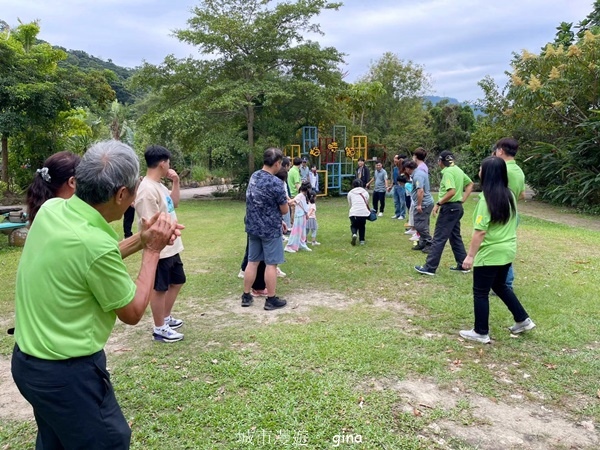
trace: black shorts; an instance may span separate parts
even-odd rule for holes
[[[166,258],[160,259],[157,266],[154,286],[154,290],[164,292],[168,290],[170,285],[175,285],[184,284],[186,281],[186,277],[181,259],[179,254]]]

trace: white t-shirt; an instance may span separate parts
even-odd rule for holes
[[[367,205],[369,198],[369,194],[364,188],[360,187],[356,187],[349,191],[347,195],[349,205],[350,205],[349,217],[355,216],[356,217],[366,217],[370,215],[370,210]]]
[[[141,219],[144,218],[147,220],[154,216],[157,212],[162,212],[170,214],[173,219],[178,220],[175,211],[175,207],[170,195],[170,191],[162,184],[152,180],[147,177],[144,177],[138,188],[134,205],[137,214],[139,218],[139,228],[141,228]],[[160,252],[160,259],[162,259],[173,256],[184,250],[181,237],[177,237],[173,245],[168,245]]]

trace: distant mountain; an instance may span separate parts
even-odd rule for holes
[[[97,69],[101,70],[106,69],[113,71],[120,79],[126,79],[135,73],[135,69],[127,68],[119,66],[113,63],[112,60],[105,61],[92,55],[87,54],[85,51],[77,50],[68,50],[59,46],[54,46],[57,48],[67,53],[66,63],[74,65],[84,70],[89,69]]]
[[[438,103],[443,100],[447,100],[449,104],[458,104],[462,105],[463,103],[459,102],[457,99],[448,97],[430,96],[423,96],[424,100],[429,101],[434,105]]]
[[[53,46],[67,53],[67,59],[59,63],[59,65],[66,66],[75,66],[83,71],[98,70],[110,70],[115,74],[117,79],[109,82],[116,95],[117,99],[120,103],[127,104],[132,103],[134,99],[132,94],[125,86],[125,82],[135,73],[135,69],[127,68],[116,65],[111,60],[105,61],[92,55],[80,50],[68,50],[59,46]]]
[[[475,108],[469,104],[465,102],[461,102],[457,99],[448,97],[430,96],[423,96],[424,102],[428,101],[435,105],[443,100],[447,100],[449,104],[457,104],[463,106],[470,106],[473,110],[475,117],[481,116],[485,114],[479,109]]]

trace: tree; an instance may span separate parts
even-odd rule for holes
[[[352,120],[353,126],[356,122],[356,115],[358,114],[360,118],[359,126],[361,131],[363,130],[365,111],[373,109],[379,99],[383,97],[386,93],[382,83],[379,81],[360,81],[349,86],[349,99],[352,110]]]
[[[534,188],[541,199],[556,203],[572,205],[582,209],[600,211],[600,153],[597,146],[600,141],[600,68],[598,61],[600,50],[600,28],[597,23],[600,16],[600,1],[596,1],[594,11],[576,27],[581,31],[576,35],[570,34],[571,24],[561,24],[553,43],[547,44],[538,55],[526,50],[513,55],[511,78],[502,95],[488,81],[481,85],[487,89],[484,109],[489,115],[482,124],[487,128],[489,138],[510,135],[519,140],[521,149],[518,155],[522,160],[528,183]],[[481,140],[481,123],[473,137]]]
[[[73,68],[59,68],[58,63],[67,57],[62,50],[53,48],[50,44],[36,40],[40,29],[38,22],[25,24],[21,23],[0,39],[0,131],[2,146],[2,181],[8,183],[9,155],[9,137],[12,145],[18,136],[17,147],[22,150],[18,156],[22,159],[33,157],[34,161],[42,160],[56,149],[58,141],[65,142],[67,137],[59,133],[72,131],[77,135],[81,130],[79,123],[73,119],[78,114],[72,114],[76,108],[93,107],[101,109],[114,98],[114,92],[107,83],[106,74],[98,71],[83,73]]]
[[[442,150],[456,150],[470,141],[470,137],[475,127],[475,120],[473,111],[469,105],[451,104],[445,99],[434,105],[430,103],[427,108],[430,118],[430,124],[435,141],[436,147]]]
[[[600,205],[600,154],[597,150],[600,139],[600,118],[598,112],[600,108],[600,68],[597,63],[600,52],[600,36],[588,30],[568,48],[548,44],[540,55],[524,52],[513,59],[513,71],[507,95],[511,107],[504,112],[510,119],[511,128],[528,144],[528,181],[538,192],[541,198],[551,201],[569,204],[583,208]]]
[[[129,145],[133,145],[133,131],[130,120],[128,120],[129,114],[128,108],[117,101],[119,100],[114,100],[111,104],[109,112],[109,117],[108,119],[110,132],[112,139],[125,142]]]
[[[376,83],[382,87],[385,94],[377,96],[368,106],[365,122],[365,131],[369,136],[370,141],[378,141],[382,144],[397,151],[408,152],[419,146],[424,146],[431,142],[430,133],[426,123],[427,115],[424,109],[422,96],[428,92],[430,88],[429,76],[422,66],[415,64],[411,61],[404,61],[391,52],[387,52],[378,60],[370,66],[368,74],[360,80],[361,82]]]
[[[341,84],[341,74],[336,66],[343,61],[341,53],[330,47],[323,48],[317,43],[306,39],[306,33],[322,34],[319,26],[312,19],[324,9],[339,9],[340,3],[329,3],[325,0],[299,0],[295,2],[278,2],[270,8],[271,0],[202,0],[200,6],[193,8],[193,15],[188,21],[188,29],[175,31],[180,40],[196,46],[208,58],[199,63],[190,59],[174,62],[172,58],[167,58],[162,66],[154,69],[146,66],[139,76],[143,79],[154,74],[166,82],[175,81],[181,93],[181,102],[193,103],[205,110],[236,120],[243,120],[248,144],[248,169],[254,171],[255,126],[259,110],[289,103],[295,97],[291,87],[323,92],[332,84]],[[167,83],[155,83],[159,89],[166,89],[170,96],[175,85]],[[198,72],[187,70],[193,67],[200,67]]]
[[[29,24],[21,24],[9,34],[7,38],[0,39],[0,131],[2,146],[2,181],[8,184],[8,138],[22,129],[30,121],[41,121],[56,114],[60,110],[65,107],[65,103],[59,97],[51,78],[56,69],[56,63],[66,56],[61,50],[55,50],[47,44],[35,44],[36,37],[40,29],[37,21]]]

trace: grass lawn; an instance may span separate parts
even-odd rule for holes
[[[412,251],[401,221],[390,219],[394,204],[389,197],[386,216],[367,224],[367,245],[351,247],[346,198],[318,199],[319,246],[311,253],[286,254],[287,262],[280,267],[288,276],[278,281],[278,294],[290,302],[284,310],[263,311],[263,299],[257,299],[251,308],[240,308],[242,281],[236,277],[245,248],[244,203],[228,201],[184,201],[177,212],[185,226],[183,259],[188,277],[174,310],[184,321],[185,340],[170,345],[152,342],[150,311],[137,327],[128,327],[118,322],[106,350],[117,397],[133,430],[132,449],[354,448],[375,449],[599,449],[598,426],[600,422],[600,313],[597,284],[600,262],[599,233],[523,216],[518,232],[515,291],[538,327],[528,334],[512,338],[506,327],[513,324],[511,315],[498,298],[491,297],[490,324],[491,346],[467,342],[458,337],[458,330],[473,327],[471,276],[448,270],[454,262],[448,245],[435,278],[418,274],[412,267],[426,261],[424,253]],[[0,242],[0,326],[7,328],[14,322],[14,279],[21,249],[8,248],[4,237]],[[34,422],[15,418],[10,413],[0,416],[0,449],[32,448],[36,430]],[[7,370],[14,339],[3,334],[0,338],[0,367]],[[468,248],[475,197],[467,203],[462,235]],[[138,254],[126,260],[132,276],[136,276],[140,259]]]

